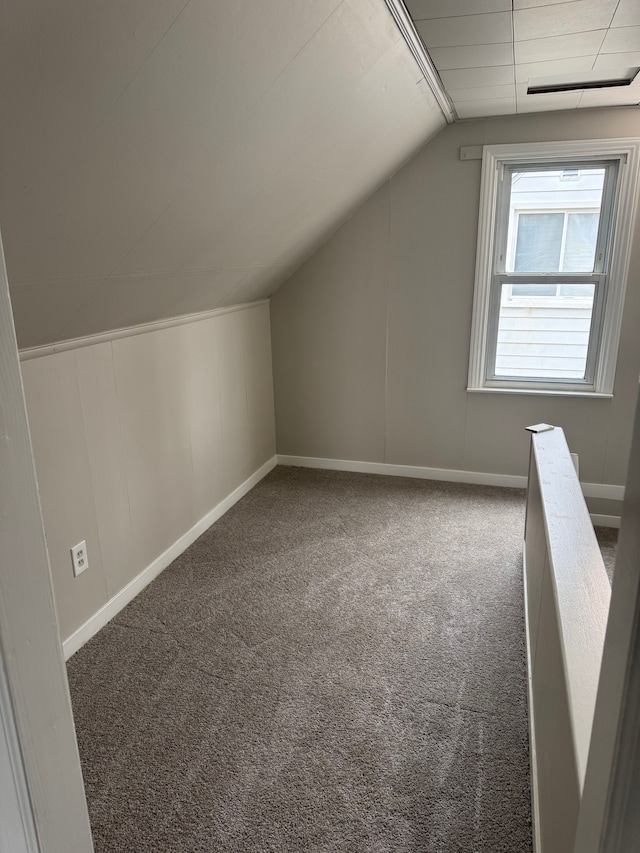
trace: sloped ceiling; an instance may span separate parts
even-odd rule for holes
[[[0,220],[20,347],[30,347],[268,296],[376,186],[445,122],[383,0],[59,0],[24,0],[4,6],[0,51],[2,133],[0,137]]]

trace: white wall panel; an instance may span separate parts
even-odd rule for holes
[[[227,493],[233,488],[234,473],[239,472],[241,482],[252,473],[250,469],[250,434],[244,347],[244,343],[241,332],[241,323],[244,319],[238,312],[222,316],[216,338],[218,353],[217,363],[222,425],[222,438],[225,451],[223,470],[223,480]]]
[[[77,370],[77,351],[68,351],[57,356],[30,361],[23,365],[23,379],[43,515],[46,521],[45,532],[50,561],[55,598],[61,630],[70,632],[84,621],[85,616],[99,609],[108,599],[100,546],[96,510]],[[74,579],[69,548],[83,540],[87,542],[89,569]]]
[[[75,351],[75,362],[91,477],[91,481],[99,538],[100,556],[103,564],[107,598],[111,598],[115,593],[129,582],[135,573],[135,563],[127,478],[127,466],[122,452],[123,442],[112,348],[110,341]]]
[[[62,638],[68,637],[261,466],[275,454],[275,439],[268,306],[264,304],[184,324],[25,360],[22,369]],[[77,578],[73,578],[69,549],[83,538],[87,541],[89,568]]]
[[[190,526],[189,521],[194,515],[194,502],[191,487],[191,446],[183,380],[187,373],[184,326],[113,341],[113,357],[122,428],[122,453],[128,476],[129,499],[133,532],[135,563],[145,567],[161,552],[167,548]]]

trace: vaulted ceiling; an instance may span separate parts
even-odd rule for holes
[[[27,347],[252,300],[268,295],[382,181],[445,122],[383,0],[123,0],[114,3],[94,0],[25,0],[4,6],[0,52],[2,132],[0,136],[0,220],[20,346]]]
[[[388,175],[445,125],[446,100],[436,73],[430,86],[390,11],[396,0],[112,0],[24,0],[4,6],[0,41],[0,221],[20,347],[30,347],[253,300],[270,295]],[[410,0],[409,11],[460,117],[521,110],[520,79],[532,55],[520,53],[519,32],[543,42],[550,37],[535,29],[519,30],[520,6],[545,19],[544,0]],[[585,55],[560,59],[551,51],[539,61],[560,64],[539,69],[540,76],[603,62],[607,68],[640,65],[636,0],[575,0],[552,4],[550,14],[573,22]],[[601,5],[610,11],[608,22],[589,23],[595,30],[582,31]],[[512,22],[511,42],[508,27],[491,16],[505,13]],[[609,64],[607,44],[617,55]],[[627,35],[608,35],[623,26]]]

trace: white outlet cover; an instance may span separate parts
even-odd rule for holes
[[[88,568],[88,559],[86,541],[83,541],[79,543],[71,548],[71,554],[74,576],[78,576]]]

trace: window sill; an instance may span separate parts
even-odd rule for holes
[[[524,395],[541,396],[568,397],[576,397],[596,399],[613,399],[613,393],[606,393],[590,391],[541,389],[525,388],[489,387],[467,387],[467,393]]]

